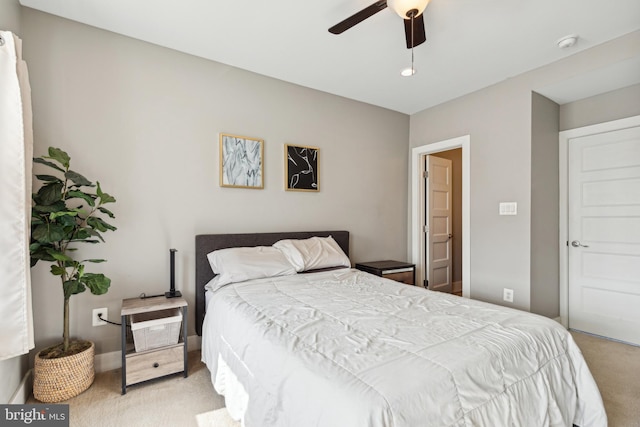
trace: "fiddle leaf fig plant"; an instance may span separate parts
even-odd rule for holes
[[[105,259],[78,259],[76,252],[80,244],[96,244],[104,241],[102,233],[117,230],[114,226],[106,222],[104,218],[115,218],[114,214],[103,205],[116,202],[115,198],[102,191],[99,181],[95,184],[80,174],[70,169],[70,156],[59,148],[49,147],[48,155],[33,159],[34,163],[42,164],[52,169],[51,174],[39,174],[35,176],[43,184],[33,196],[31,226],[30,259],[32,267],[40,261],[52,262],[50,271],[55,276],[59,276],[64,297],[63,344],[52,347],[49,357],[63,357],[82,350],[71,348],[69,333],[69,300],[71,296],[83,292],[88,288],[92,294],[101,295],[108,291],[111,280],[103,274],[89,273],[84,268],[90,263],[103,263]]]

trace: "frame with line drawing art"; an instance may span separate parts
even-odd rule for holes
[[[264,141],[259,139],[227,134],[220,134],[220,186],[241,188],[260,189],[264,189],[263,172],[263,152]]]
[[[319,149],[315,147],[301,146],[285,144],[285,189],[288,191],[298,191],[319,192],[318,161]]]

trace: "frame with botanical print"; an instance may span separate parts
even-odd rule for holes
[[[227,187],[258,189],[264,189],[263,164],[264,140],[242,136],[220,133],[220,186]]]

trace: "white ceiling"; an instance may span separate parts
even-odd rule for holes
[[[400,76],[400,71],[410,65],[411,51],[406,49],[402,21],[389,7],[340,35],[329,34],[328,28],[374,2],[374,0],[317,0],[313,1],[271,0],[19,0],[22,5],[142,40],[286,81],[405,113],[411,114],[539,67],[636,30],[640,29],[640,0],[432,0],[425,12],[427,42],[415,48],[416,75],[408,78]],[[619,76],[621,72],[627,76],[623,83],[602,72],[576,79],[571,87],[563,86],[560,94],[548,87],[546,95],[562,103],[599,93],[591,80],[606,81],[607,91],[640,82],[640,61],[627,61],[630,69],[617,64],[609,71]],[[569,34],[581,36],[576,46],[562,51],[556,45],[557,40]]]

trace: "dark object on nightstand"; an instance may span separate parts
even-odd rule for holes
[[[182,296],[180,291],[175,291],[175,255],[176,249],[170,249],[170,291],[165,293],[165,298],[173,298]]]
[[[382,260],[384,261],[379,261],[360,263],[356,263],[355,268],[359,270],[400,282],[410,285],[415,285],[415,265],[410,263],[390,260]]]

